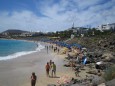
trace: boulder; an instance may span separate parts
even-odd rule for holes
[[[113,49],[115,48],[114,45],[113,45],[108,48]]]
[[[107,45],[106,43],[103,47],[105,48],[109,46]]]
[[[105,83],[106,85],[107,86],[115,86],[115,79],[112,80]]]
[[[102,59],[103,57],[104,59],[109,61],[110,60],[114,57],[113,56],[111,53],[105,53],[102,55]]]
[[[97,86],[106,86],[106,84],[104,83],[100,84]]]
[[[98,85],[104,82],[104,79],[102,77],[98,76],[95,75],[93,80],[92,81],[93,85],[97,86]]]

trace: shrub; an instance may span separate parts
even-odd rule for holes
[[[109,68],[105,71],[104,78],[106,81],[111,81],[109,80],[115,79],[115,66],[113,66]]]

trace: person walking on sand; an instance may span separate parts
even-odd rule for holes
[[[53,61],[51,67],[52,73],[52,77],[54,77],[55,76],[56,78],[56,66]]]
[[[36,84],[37,77],[33,71],[31,78],[31,86],[35,86]]]
[[[50,60],[49,64],[51,67],[52,63],[52,60]]]
[[[49,73],[50,67],[49,63],[47,62],[45,69],[46,67],[46,73],[47,77],[49,77]]]
[[[52,60],[49,61],[50,68],[49,73],[50,71],[50,75],[52,75],[52,69],[51,71],[52,65]]]
[[[58,49],[58,53],[59,55],[59,51],[60,51],[58,47],[57,51]]]
[[[48,46],[46,47],[47,49],[47,55],[48,53]]]

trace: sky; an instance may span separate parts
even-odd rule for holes
[[[18,29],[22,30],[40,32],[38,31],[46,32],[50,32],[61,31],[72,27],[73,21],[75,27],[96,27],[102,24],[113,23],[115,23],[115,0],[0,0],[0,32],[10,29]]]

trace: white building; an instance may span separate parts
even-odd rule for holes
[[[115,23],[111,23],[113,24],[106,24],[98,26],[98,29],[102,31],[104,30],[115,29]]]
[[[19,36],[28,37],[26,36],[31,36],[35,33],[30,32],[27,32],[23,33]]]
[[[67,29],[67,31],[72,30],[74,33],[78,33],[83,34],[87,32],[87,29],[86,29],[82,27],[75,27],[73,28],[74,27]]]

